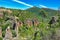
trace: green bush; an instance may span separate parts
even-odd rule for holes
[[[16,37],[17,36],[15,31],[13,29],[12,32],[13,37]]]
[[[2,40],[4,39],[0,37],[0,40]]]
[[[2,33],[2,37],[5,37],[5,33],[7,32],[3,31]]]

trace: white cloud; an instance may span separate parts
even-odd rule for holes
[[[48,8],[48,7],[43,5],[39,5],[39,6],[44,8]]]
[[[21,4],[31,7],[33,7],[33,5],[28,4],[24,2],[17,0],[12,0],[14,1]]]

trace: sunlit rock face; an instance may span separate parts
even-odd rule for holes
[[[10,10],[5,10],[7,11],[5,12],[12,13],[12,11]]]
[[[33,25],[32,22],[32,20],[28,19],[26,21],[26,25],[29,27]]]
[[[9,26],[6,30],[6,32],[4,40],[14,40],[12,38],[12,34]]]
[[[12,13],[12,11],[7,9],[1,9],[0,7],[0,12],[6,12],[7,10],[8,13]]]
[[[18,27],[22,27],[23,26],[23,22],[21,20],[20,21],[18,17],[15,17],[16,23]]]
[[[18,27],[22,27],[23,25],[22,21],[18,21],[17,23]]]
[[[38,26],[40,22],[39,22],[37,18],[35,18],[33,19],[34,25],[34,26]]]
[[[7,10],[5,9],[0,9],[0,12],[5,12]]]
[[[5,14],[7,13],[9,16],[12,12],[12,11],[8,9],[1,9],[0,7],[0,13],[4,13],[2,14],[6,13]]]
[[[3,13],[0,13],[0,18],[3,18]]]
[[[4,9],[0,9],[0,18],[4,17],[3,16],[3,11],[6,11]]]

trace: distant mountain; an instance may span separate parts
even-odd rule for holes
[[[40,12],[43,11],[46,13],[48,13],[48,15],[53,16],[57,14],[57,10],[50,9],[48,8],[43,8],[33,7],[26,10],[34,13],[35,13],[39,15]]]
[[[57,10],[49,9],[50,8],[45,8],[33,7],[25,10],[17,9],[8,8],[0,7],[0,8],[5,9],[9,9],[13,11],[15,11],[15,13],[22,12],[23,10],[23,12],[27,11],[25,12],[29,14],[29,12],[33,13],[30,15],[34,14],[36,16],[42,16],[40,15],[47,16],[45,15],[49,16],[53,16],[57,15]],[[27,14],[26,13],[26,15],[27,15]]]
[[[41,9],[37,7],[33,7],[28,9],[27,10],[27,11],[34,12],[34,13],[38,13],[40,10]]]
[[[52,12],[56,11],[58,11],[53,9],[47,8],[41,8],[37,7],[33,7],[28,9],[27,10],[27,11],[36,12],[36,11],[45,10],[47,12],[54,11]]]

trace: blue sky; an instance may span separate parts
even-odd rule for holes
[[[58,9],[59,6],[60,8],[60,0],[0,0],[0,7],[12,8],[19,9],[26,9],[34,6],[42,8],[49,8],[54,9]]]

